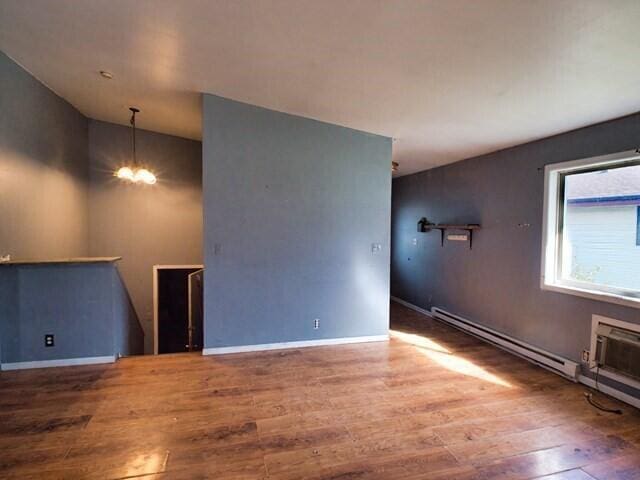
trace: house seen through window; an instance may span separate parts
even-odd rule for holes
[[[633,158],[625,161],[588,163],[567,168],[551,167],[547,174],[548,201],[546,250],[544,284],[559,287],[566,287],[599,294],[612,295],[633,300],[640,300],[640,162]]]
[[[562,277],[581,282],[585,282],[640,291],[640,248],[638,244],[638,211],[640,204],[640,165],[600,170],[594,172],[570,174],[565,176],[564,223],[562,245]]]

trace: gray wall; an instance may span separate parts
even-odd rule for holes
[[[8,363],[142,353],[142,336],[135,318],[127,315],[126,300],[118,286],[118,275],[114,263],[96,264],[72,264],[17,266],[0,266],[0,295],[4,315],[0,324],[2,343],[0,363]],[[44,347],[44,334],[55,334],[55,347]]]
[[[540,289],[541,229],[543,212],[544,164],[553,163],[634,149],[640,141],[640,115],[633,115],[520,146],[411,175],[393,180],[392,221],[392,265],[391,286],[392,294],[423,308],[438,306],[578,362],[582,350],[589,347],[592,314],[599,314],[640,324],[640,310]],[[439,232],[417,233],[415,224],[423,216],[436,223],[481,223],[483,228],[474,235],[473,251],[463,242],[447,242],[441,248]]]
[[[88,231],[87,184],[88,174],[87,153],[87,119],[68,103],[52,92],[0,51],[0,255],[11,254],[13,258],[54,257],[83,256],[88,254]]]
[[[144,343],[145,335],[132,302],[129,292],[122,278],[118,269],[114,267],[112,278],[112,303],[114,324],[113,328],[114,340],[114,351],[121,356],[129,356],[144,353]]]
[[[204,95],[203,145],[204,171],[205,253],[205,347],[234,346],[329,338],[386,334],[388,330],[390,179],[391,139],[248,105],[210,95]],[[382,252],[372,253],[372,243],[382,244]],[[320,318],[320,329],[313,330],[314,318]]]
[[[159,171],[159,183],[152,188],[122,184],[113,177],[114,168],[131,158],[131,133],[129,128],[87,119],[73,107],[0,52],[0,197],[0,255],[11,254],[13,259],[94,256],[123,256],[119,267],[124,281],[123,299],[130,294],[133,301],[121,307],[125,316],[138,314],[144,326],[147,352],[152,351],[152,264],[202,264],[202,159],[200,142],[140,130],[137,138],[139,159]],[[137,328],[125,322],[122,328],[136,344]]]
[[[141,130],[137,132],[137,153],[139,161],[152,167],[158,174],[158,183],[153,186],[133,185],[122,182],[113,177],[114,170],[131,159],[131,131],[129,127],[91,120],[89,126],[90,190],[89,199],[89,255],[94,256],[123,256],[118,267],[145,332],[145,352],[153,352],[153,321],[152,270],[154,264],[202,264],[202,151],[200,142]]]

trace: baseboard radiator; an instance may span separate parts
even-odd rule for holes
[[[431,315],[435,318],[463,331],[490,343],[513,354],[517,355],[542,367],[576,382],[578,381],[579,369],[578,363],[572,361],[561,357],[481,325],[453,314],[437,307],[432,307],[431,311]]]

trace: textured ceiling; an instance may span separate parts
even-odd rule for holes
[[[207,92],[285,112],[394,137],[394,157],[400,164],[400,175],[432,167],[638,111],[640,107],[640,1],[591,0],[377,0],[255,0],[251,1],[171,0],[0,0],[0,48],[87,116],[127,125],[129,104],[142,108],[138,123],[142,128],[193,138],[201,138],[200,92]],[[113,80],[104,80],[98,73],[102,68],[113,73]]]

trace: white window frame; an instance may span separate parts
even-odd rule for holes
[[[634,297],[631,292],[620,289],[600,285],[596,287],[588,282],[569,281],[559,278],[561,255],[560,250],[561,246],[562,228],[560,222],[564,206],[563,193],[561,189],[561,179],[563,174],[605,168],[612,168],[634,163],[640,160],[640,149],[612,154],[547,165],[545,170],[541,270],[541,288],[545,290],[559,292],[631,307],[640,308],[640,297]]]

